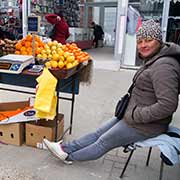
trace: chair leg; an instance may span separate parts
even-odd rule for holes
[[[161,160],[160,173],[159,180],[162,180],[163,172],[164,165],[163,160]]]
[[[152,149],[152,147],[150,147],[149,150],[147,159],[146,164],[147,167],[149,164],[150,157]]]
[[[134,151],[133,149],[130,153],[125,165],[120,176],[120,178],[122,178],[124,174],[128,164],[131,158]]]

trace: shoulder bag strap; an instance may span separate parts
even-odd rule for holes
[[[143,70],[141,70],[137,73],[133,79],[133,82],[130,86],[128,90],[128,94],[131,95],[132,91],[133,87],[134,89],[135,83],[136,81],[139,76],[147,67],[148,66],[145,66],[141,69]]]

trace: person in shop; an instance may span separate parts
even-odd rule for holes
[[[52,38],[54,40],[56,40],[60,43],[65,44],[67,39],[70,35],[69,31],[69,27],[63,16],[63,13],[61,12],[56,13],[58,14],[47,14],[45,17],[47,21],[53,25],[55,25],[55,29],[54,34]]]
[[[104,37],[104,32],[101,26],[97,24],[94,22],[92,22],[91,25],[94,30],[93,34],[94,34],[93,44],[95,48],[97,48],[99,44],[100,39],[102,42]]]
[[[178,106],[178,97],[180,89],[180,64],[176,58],[180,58],[180,46],[173,43],[164,43],[162,40],[162,34],[160,25],[153,20],[143,21],[141,26],[138,30],[136,34],[138,56],[143,62],[142,67],[138,70],[133,79],[135,82],[128,105],[123,118],[119,120],[115,117],[107,121],[95,131],[75,140],[67,142],[59,141],[61,142],[51,142],[46,139],[42,140],[52,154],[61,160],[65,163],[70,164],[74,161],[86,161],[95,160],[101,157],[110,150],[139,141],[154,137],[166,132],[171,121],[172,121],[172,117]]]

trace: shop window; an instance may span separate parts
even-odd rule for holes
[[[175,2],[177,3],[171,2],[170,1],[170,5],[169,16],[180,16],[180,2]]]
[[[180,6],[180,2],[175,2],[177,3],[171,2],[170,5],[169,14],[168,23],[167,32],[166,41],[169,42],[173,42],[179,44],[180,44],[180,10],[179,12]]]

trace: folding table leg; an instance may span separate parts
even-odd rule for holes
[[[72,78],[74,78],[72,82],[72,97],[71,110],[70,121],[70,125],[69,134],[72,134],[72,130],[73,118],[74,109],[75,95],[74,90],[75,92],[75,77]]]

